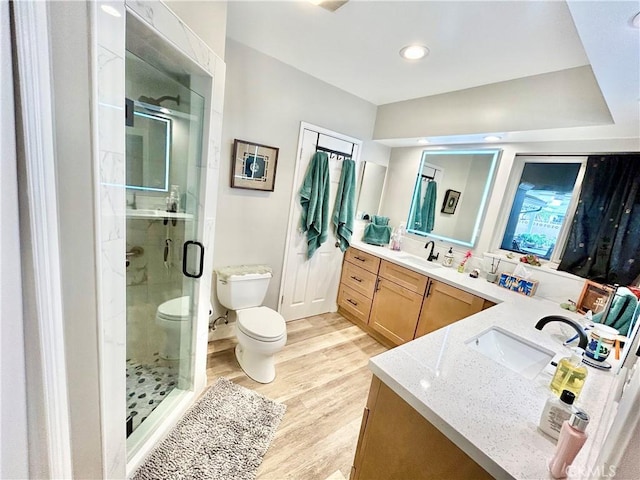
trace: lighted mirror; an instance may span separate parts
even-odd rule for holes
[[[126,156],[127,160],[126,177],[126,187],[138,190],[159,191],[168,191],[169,181],[169,167],[171,144],[171,120],[162,114],[151,111],[152,107],[136,101],[132,125],[126,127]]]
[[[490,150],[428,151],[423,152],[415,182],[407,223],[407,229],[410,233],[444,240],[457,244],[471,247],[475,244],[501,150]]]

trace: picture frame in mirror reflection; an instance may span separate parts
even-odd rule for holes
[[[445,195],[442,207],[441,212],[447,214],[454,214],[461,194],[461,192],[450,189],[448,189],[445,194]]]
[[[231,188],[237,188],[265,191],[274,192],[277,161],[280,148],[247,141],[243,140],[235,139],[232,154],[231,179]]]

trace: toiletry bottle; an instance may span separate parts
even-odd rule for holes
[[[400,251],[404,232],[405,228],[405,224],[401,223],[393,232],[390,244],[391,249],[396,251]]]
[[[179,210],[180,202],[179,185],[172,185],[169,197],[167,197],[166,202],[166,211],[171,212],[178,212]]]
[[[549,388],[556,396],[560,396],[563,390],[568,390],[572,392],[577,400],[584,385],[587,375],[587,368],[582,362],[582,355],[585,351],[580,348],[574,348],[570,357],[562,358],[559,362]]]
[[[450,267],[453,265],[454,257],[452,250],[452,247],[450,247],[449,251],[445,254],[443,260],[442,265],[446,267]]]
[[[573,404],[576,396],[569,390],[564,390],[559,398],[553,396],[548,399],[542,413],[539,424],[539,429],[546,434],[557,440],[559,436],[561,428],[564,422],[569,419],[573,411]]]
[[[565,421],[562,426],[555,453],[549,463],[549,470],[553,478],[560,479],[567,477],[569,467],[584,444],[587,438],[585,430],[589,422],[589,416],[583,410],[577,410],[571,414],[570,420]]]

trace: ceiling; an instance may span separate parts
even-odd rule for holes
[[[640,135],[640,30],[630,27],[631,18],[640,11],[639,1],[482,1],[351,1],[332,13],[305,0],[292,1],[229,1],[227,36],[376,105],[380,105],[449,92],[587,65],[591,67],[616,124],[605,127],[600,136],[628,138]],[[431,50],[424,60],[409,62],[397,54],[404,45],[421,43]]]

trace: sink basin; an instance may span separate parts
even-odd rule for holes
[[[510,332],[499,327],[492,327],[464,342],[471,348],[479,352],[498,363],[520,374],[528,379],[533,379],[545,366],[549,364],[555,355],[554,352],[541,347]]]
[[[427,269],[439,268],[440,266],[439,264],[434,262],[430,262],[420,257],[414,255],[404,254],[397,257],[397,258],[402,261],[409,264],[419,267]]]

